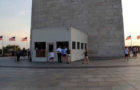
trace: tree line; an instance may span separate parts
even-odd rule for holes
[[[18,45],[8,45],[6,46],[1,49],[0,50],[0,56],[16,56],[17,49],[18,50],[19,50],[23,53],[21,54],[26,53],[23,55],[26,55],[27,51],[25,48],[21,49],[22,48]]]

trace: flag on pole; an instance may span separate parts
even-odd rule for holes
[[[137,39],[140,39],[140,35],[139,36],[138,34]]]
[[[24,39],[23,37],[21,41],[27,41],[27,37],[24,37]]]
[[[0,40],[3,40],[3,36],[0,36]]]
[[[15,37],[11,37],[10,39],[9,37],[9,41],[15,41]]]
[[[130,40],[131,39],[131,35],[127,37],[126,40]]]

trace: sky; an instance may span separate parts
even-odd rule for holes
[[[26,37],[26,35],[29,39],[30,33],[31,17],[31,0],[0,0],[0,36],[3,35],[4,37],[4,45],[11,44],[17,44],[21,46],[21,48],[25,47],[25,48],[29,47],[29,41],[28,39],[28,42],[21,42],[21,38]],[[132,37],[132,41],[133,45],[140,45],[140,40],[138,40],[136,39],[137,35],[140,35],[140,11],[139,13],[140,7],[140,0],[122,0],[123,12],[124,30],[125,35],[124,40],[127,36],[131,35]],[[16,42],[9,42],[9,38],[13,36],[16,36]],[[131,40],[127,40],[129,41],[125,41],[126,45],[131,45]],[[2,43],[0,40],[0,48],[2,47]]]
[[[137,35],[140,35],[140,0],[122,0],[123,10],[123,17],[124,21],[123,19],[124,23],[124,25],[125,39],[126,39],[127,36],[131,35],[132,39],[132,45],[139,45],[140,47],[140,40],[138,40],[136,39]],[[131,45],[131,40],[126,40],[128,41],[125,41],[126,45],[130,45],[129,46]]]
[[[29,41],[28,39],[28,42],[21,42],[21,38],[26,37],[28,37],[29,38],[30,34],[31,17],[31,0],[0,0],[0,36],[3,35],[4,37],[4,45],[10,44],[13,45],[11,44],[19,45],[23,48],[24,46],[25,48],[29,47]],[[15,36],[16,36],[16,41],[14,42],[9,42],[9,38]],[[3,42],[1,40],[0,42],[0,48],[2,47],[1,43]]]

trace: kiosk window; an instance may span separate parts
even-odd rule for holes
[[[35,42],[35,47],[36,53],[36,57],[45,57],[46,55],[46,51],[45,53],[46,47],[46,43],[44,42]]]
[[[81,48],[83,51],[83,43],[81,43]]]
[[[87,48],[87,43],[85,43],[85,48]]]
[[[69,42],[67,41],[58,41],[60,42],[56,42],[57,46],[57,49],[59,47],[64,48],[64,47],[68,48],[69,46]]]
[[[72,42],[72,49],[76,49],[76,42]]]
[[[80,42],[77,42],[77,49],[80,49]]]

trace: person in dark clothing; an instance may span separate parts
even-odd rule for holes
[[[65,47],[61,50],[62,58],[63,63],[65,63],[67,59],[66,54],[67,56],[67,48]]]
[[[32,62],[31,57],[31,53],[29,49],[28,50],[28,58],[29,62]]]
[[[71,53],[69,47],[67,50],[67,64],[71,64],[70,63],[71,59],[70,61]]]
[[[26,51],[24,47],[22,51],[23,57],[27,56],[26,55]]]
[[[19,49],[16,54],[17,58],[17,62],[21,61],[20,60],[21,52]]]
[[[58,63],[62,63],[61,58],[61,50],[63,50],[59,47],[58,46],[57,50],[58,62]]]
[[[87,47],[86,49],[85,47],[85,53],[84,51],[85,58],[82,64],[85,64],[83,63],[87,62],[87,64],[89,64],[88,51]]]
[[[133,57],[137,57],[137,48],[135,47],[133,47]]]

